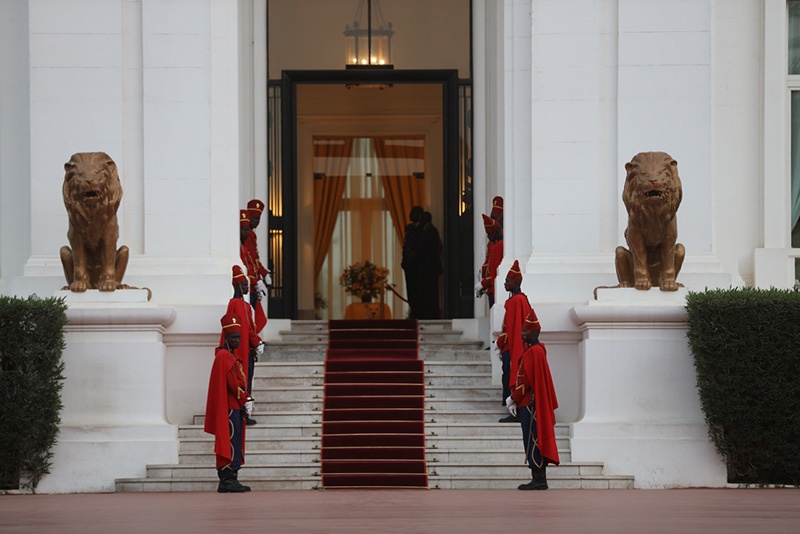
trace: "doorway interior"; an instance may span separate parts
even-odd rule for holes
[[[337,282],[347,262],[367,260],[390,268],[389,280],[398,291],[386,297],[395,318],[407,315],[400,257],[402,233],[410,206],[417,203],[429,211],[444,241],[443,257],[445,272],[440,283],[441,318],[472,317],[472,244],[471,221],[471,177],[468,172],[469,136],[458,128],[465,114],[459,110],[459,82],[455,71],[391,71],[285,71],[280,90],[280,171],[271,166],[270,199],[270,235],[270,254],[279,284],[270,296],[270,315],[302,319],[339,318],[348,301]]]

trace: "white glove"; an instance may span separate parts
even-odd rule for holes
[[[256,290],[258,294],[262,297],[266,296],[267,294],[267,290],[266,286],[262,280],[259,280],[256,284]]]
[[[249,418],[253,412],[254,408],[254,402],[252,398],[249,398],[244,405],[244,409],[247,417]]]
[[[492,353],[497,359],[502,361],[502,354],[499,347],[498,347],[496,343],[492,342]]]
[[[483,294],[484,293],[484,289],[481,282],[480,281],[475,285],[474,290],[476,298],[480,298]]]
[[[506,406],[510,414],[515,417],[517,416],[517,405],[513,400],[511,396],[509,396],[506,400]]]
[[[264,281],[267,286],[271,286],[272,285],[272,281],[271,274],[269,271],[264,277]]]
[[[263,341],[262,341],[255,347],[255,351],[257,355],[262,355],[264,352],[265,345]]]

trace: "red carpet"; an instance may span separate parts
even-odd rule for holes
[[[322,484],[324,488],[428,488],[425,455],[424,414],[424,363],[418,359],[417,324],[415,320],[329,320],[329,342],[325,367],[324,403],[322,423]]]

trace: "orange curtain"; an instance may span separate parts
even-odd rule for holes
[[[320,272],[329,247],[336,222],[341,206],[341,202],[346,185],[347,171],[353,143],[352,138],[344,137],[326,137],[324,138],[314,138],[314,167],[315,171],[314,184],[314,269],[315,277]]]
[[[409,221],[408,216],[411,209],[414,205],[422,205],[423,189],[423,180],[414,176],[415,172],[424,172],[424,138],[420,136],[406,136],[402,137],[375,137],[373,141],[378,163],[378,167],[384,189],[387,204],[393,223],[395,231],[401,244],[404,242],[404,228]]]

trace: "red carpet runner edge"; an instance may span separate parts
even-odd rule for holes
[[[425,457],[424,402],[424,362],[418,358],[418,329],[416,320],[332,320],[328,322],[329,338],[325,367],[322,431],[322,485],[324,489],[341,488],[423,489],[428,487],[427,467]]]

